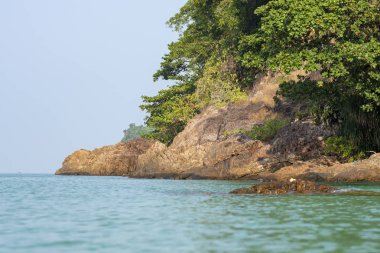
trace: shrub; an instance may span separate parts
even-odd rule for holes
[[[226,138],[228,138],[230,136],[238,134],[244,133],[244,130],[242,129],[235,129],[237,130],[232,130],[230,131],[226,130],[223,132],[223,136]]]
[[[269,119],[266,121],[261,125],[256,125],[250,130],[244,133],[248,136],[253,139],[267,142],[270,141],[275,137],[279,130],[286,126],[290,124],[289,120],[285,119]]]
[[[124,136],[121,141],[124,142],[128,142],[128,141],[136,139],[145,135],[147,135],[153,131],[154,129],[150,127],[148,127],[141,125],[140,126],[133,123],[132,123],[128,126],[130,127],[122,132],[124,132]]]
[[[325,153],[328,155],[333,155],[338,156],[339,159],[343,161],[350,162],[363,159],[366,157],[366,154],[362,151],[355,145],[353,141],[346,137],[342,136],[334,136],[327,139],[325,145]]]

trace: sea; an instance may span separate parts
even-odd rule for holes
[[[233,189],[250,186],[257,183],[256,181],[186,181],[131,179],[124,177],[74,177],[37,174],[0,174],[0,253],[67,253],[104,252],[108,253],[143,252],[251,252],[255,253],[276,252],[299,252],[380,253],[380,197],[368,194],[346,195],[338,194],[322,195],[244,196],[227,194]],[[360,183],[356,184],[334,184],[342,190],[360,190],[380,192],[380,184]]]

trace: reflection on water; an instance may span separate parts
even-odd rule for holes
[[[332,195],[238,196],[226,194],[231,190],[253,184],[254,182],[140,180],[112,177],[61,177],[46,175],[0,175],[0,252],[34,252],[38,253],[73,252],[259,252],[380,252],[380,197],[367,195]],[[339,188],[380,192],[380,184],[338,184]]]

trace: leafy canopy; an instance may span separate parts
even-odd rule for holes
[[[322,1],[304,0],[287,1],[283,0],[272,0],[268,4],[257,9],[256,13],[261,16],[261,25],[257,33],[247,36],[240,46],[246,50],[244,57],[244,66],[254,68],[269,69],[277,71],[289,72],[293,70],[303,69],[309,72],[320,71],[324,78],[318,83],[320,87],[337,86],[342,97],[357,97],[363,100],[361,106],[365,111],[371,111],[380,106],[380,69],[379,65],[380,53],[380,6],[378,1],[358,0],[326,0]]]
[[[257,9],[255,13],[261,17],[261,25],[257,32],[247,36],[242,40],[240,47],[243,52],[243,64],[248,68],[278,71],[288,73],[294,70],[302,69],[309,73],[314,72],[321,72],[322,78],[318,82],[302,79],[298,82],[287,83],[282,85],[279,94],[288,99],[306,104],[312,112],[325,121],[339,126],[342,135],[346,135],[357,145],[365,149],[373,149],[380,150],[380,133],[379,128],[380,106],[380,5],[378,0],[326,0],[322,1],[302,0],[287,1],[283,0],[272,0],[267,4]]]
[[[155,138],[169,144],[193,116],[206,106],[227,103],[241,97],[245,90],[251,86],[257,73],[270,70],[276,72],[288,73],[294,70],[305,70],[306,73],[317,72],[321,74],[320,80],[314,81],[302,78],[297,82],[283,83],[279,92],[279,97],[304,104],[309,112],[322,122],[338,126],[342,135],[348,136],[352,143],[366,149],[380,150],[380,134],[379,130],[380,102],[380,0],[326,0],[320,1],[306,0],[190,0],[167,23],[180,34],[179,39],[169,45],[169,51],[163,58],[160,68],[154,75],[154,80],[162,79],[171,81],[172,85],[152,97],[144,96],[141,108],[149,112],[145,123],[156,130],[149,135]]]
[[[150,136],[167,144],[171,143],[176,134],[182,131],[188,121],[202,108],[211,104],[219,105],[238,99],[243,96],[242,83],[248,80],[248,75],[243,74],[247,71],[239,62],[239,41],[242,36],[252,33],[258,26],[258,18],[253,13],[256,8],[268,1],[236,0],[189,0],[180,10],[177,14],[168,21],[168,25],[180,34],[178,41],[169,44],[169,51],[163,58],[160,68],[154,75],[154,80],[162,79],[171,81],[176,83],[168,88],[160,91],[158,95],[150,97],[143,96],[143,105],[140,107],[150,113],[146,120],[147,125],[156,128]]]

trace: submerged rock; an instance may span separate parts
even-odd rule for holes
[[[247,188],[238,189],[229,193],[234,194],[252,194],[273,195],[277,195],[294,193],[299,194],[322,193],[331,193],[337,190],[336,188],[329,186],[316,183],[310,181],[300,180],[291,179],[291,180],[285,182],[281,182],[261,183],[257,185]]]

